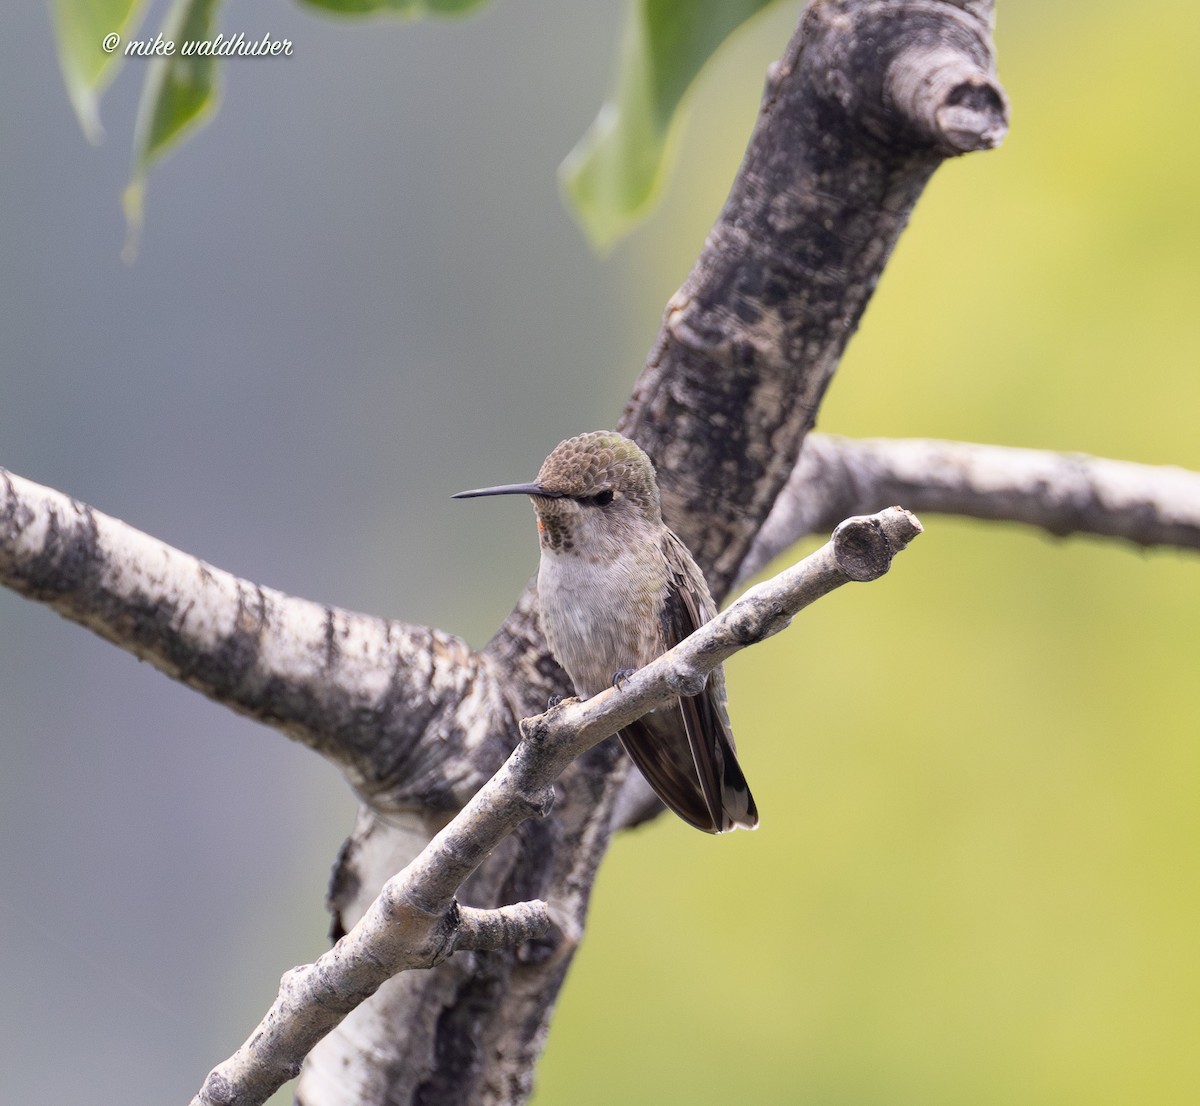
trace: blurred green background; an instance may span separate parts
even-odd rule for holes
[[[459,24],[335,24],[276,1],[228,7],[222,29],[294,39],[294,57],[229,65],[218,119],[152,174],[140,260],[122,266],[121,188],[141,71],[129,65],[104,102],[105,146],[86,146],[57,81],[48,21],[37,5],[11,13],[0,117],[5,356],[0,359],[0,464],[72,494],[230,570],[298,594],[488,639],[536,564],[531,518],[518,504],[448,502],[460,487],[526,478],[560,437],[614,422],[671,294],[695,257],[741,156],[767,64],[781,52],[800,5],[780,4],[739,34],[701,79],[662,209],[608,260],[596,262],[557,201],[554,171],[607,92],[622,13],[615,0],[548,5],[512,0]],[[1200,1088],[1200,704],[1200,564],[1196,557],[928,516],[925,534],[880,583],[838,591],[783,634],[728,664],[733,722],[764,821],[759,832],[712,839],[666,819],[619,839],[599,876],[589,933],[554,1018],[536,1103],[1082,1104],[1193,1103]],[[324,874],[353,818],[353,801],[335,774],[273,732],[235,718],[36,606],[0,592],[0,940],[12,951],[0,1008],[0,1063],[12,1101],[183,1102],[254,1024],[286,968],[324,949]],[[921,203],[827,399],[819,427],[851,435],[928,435],[1070,450],[1199,469],[1200,145],[1193,55],[1200,11],[1183,4],[999,0],[997,38],[1013,129],[1001,150],[944,166]]]

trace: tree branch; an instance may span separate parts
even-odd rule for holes
[[[767,582],[759,584],[670,651],[616,686],[584,702],[573,698],[521,723],[523,739],[504,765],[406,869],[390,879],[360,922],[316,963],[291,970],[283,977],[278,997],[262,1021],[235,1055],[212,1071],[191,1106],[258,1106],[299,1071],[301,1062],[317,1041],[396,973],[415,967],[432,967],[460,949],[497,947],[537,939],[550,931],[550,912],[545,903],[527,902],[488,911],[460,907],[455,897],[465,881],[522,821],[551,811],[554,782],[571,762],[625,726],[678,695],[699,694],[712,671],[732,654],[783,630],[800,610],[847,582],[876,580],[889,570],[892,559],[922,531],[916,518],[898,507],[871,516],[845,520],[823,547]]]
[[[996,78],[988,24],[992,4],[902,0],[884,4],[847,0],[817,0],[809,4],[783,58],[770,71],[758,123],[729,196],[692,272],[666,308],[662,330],[618,427],[644,447],[660,470],[664,516],[692,551],[718,597],[727,593],[759,527],[785,483],[849,338],[858,326],[876,281],[930,176],[947,156],[995,145],[1005,133],[1007,104]]]
[[[40,601],[206,696],[285,732],[342,767],[352,785],[385,807],[420,804],[433,809],[456,809],[486,776],[447,779],[445,761],[452,753],[477,743],[479,730],[492,731],[505,702],[490,671],[461,640],[437,631],[347,611],[284,594],[227,573],[61,493],[0,469],[0,582],[26,597]]]
[[[812,434],[740,572],[747,579],[801,538],[825,530],[840,517],[875,510],[884,503],[903,502],[914,510],[1029,524],[1059,536],[1084,533],[1122,539],[1144,547],[1166,545],[1200,550],[1200,474],[1172,466],[1152,466],[1075,454],[936,440],[853,439]]]
[[[291,969],[282,977],[278,997],[255,1031],[234,1055],[211,1072],[191,1106],[259,1106],[286,1082],[299,1074],[301,1062],[316,1042],[351,1011],[377,991],[382,982],[403,970],[432,967],[459,950],[491,950],[535,939],[547,933],[552,923],[545,903],[526,902],[489,911],[456,906],[433,914],[415,902],[416,896],[398,877],[388,882],[366,918],[314,964]]]

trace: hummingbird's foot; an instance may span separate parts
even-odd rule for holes
[[[624,683],[639,669],[630,667],[617,670],[613,675],[612,680],[612,685],[621,691]]]
[[[550,696],[547,701],[547,710],[551,709],[563,702],[566,697],[562,695],[555,694]]]

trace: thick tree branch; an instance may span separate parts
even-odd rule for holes
[[[1200,550],[1200,474],[1172,466],[1152,466],[1075,454],[937,440],[853,439],[814,434],[806,440],[801,456],[743,566],[741,576],[750,577],[799,539],[828,529],[838,518],[874,510],[887,503],[902,502],[915,510],[1030,524],[1057,536],[1084,533],[1122,539],[1144,547],[1166,545]]]
[[[996,144],[1006,129],[1006,100],[995,76],[986,2],[960,6],[935,0],[813,0],[782,60],[772,66],[758,122],[730,195],[691,274],[667,306],[662,331],[618,428],[644,447],[660,469],[664,515],[692,550],[717,596],[725,594],[787,477],[845,347],[926,182],[946,156]]]
[[[873,516],[845,520],[823,547],[774,578],[758,585],[683,642],[621,684],[583,702],[574,698],[520,724],[524,739],[505,764],[405,870],[390,879],[360,922],[316,963],[286,972],[275,1004],[236,1054],[211,1072],[192,1106],[258,1106],[300,1069],[301,1062],[319,1039],[396,973],[415,967],[430,968],[461,948],[491,948],[537,939],[549,931],[551,917],[545,903],[522,903],[489,911],[459,907],[456,896],[465,881],[517,826],[530,817],[547,815],[553,803],[553,783],[571,762],[631,722],[680,694],[698,694],[715,668],[734,653],[783,630],[800,610],[846,582],[875,580],[887,572],[894,557],[922,531],[919,522],[905,510],[892,508]]]
[[[354,787],[384,806],[424,805],[432,809],[457,808],[485,777],[446,780],[446,750],[472,747],[504,712],[504,701],[490,672],[462,641],[437,631],[351,612],[286,595],[227,573],[56,491],[0,469],[0,582],[25,596],[40,601],[207,696],[284,732],[340,765]]]

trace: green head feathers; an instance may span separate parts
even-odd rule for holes
[[[611,492],[614,497],[624,497],[643,510],[659,511],[659,497],[653,464],[643,450],[634,442],[612,431],[594,431],[561,442],[548,456],[539,470],[537,481],[548,493],[575,499],[587,499]]]

